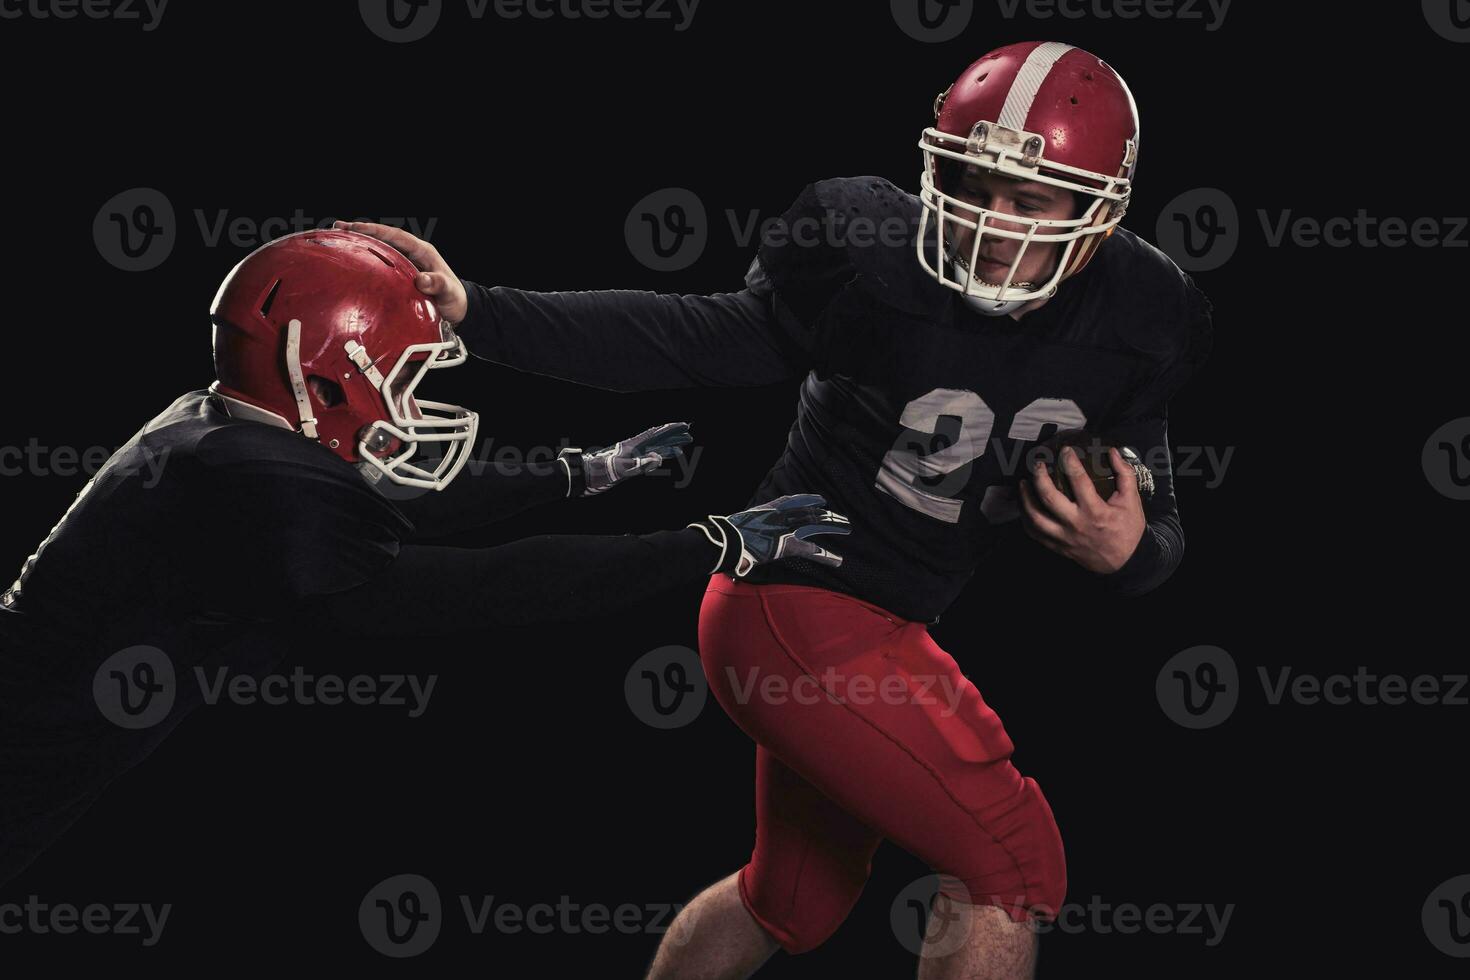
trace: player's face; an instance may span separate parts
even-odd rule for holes
[[[1070,219],[1076,217],[1074,198],[1069,191],[1040,182],[1020,180],[985,171],[973,166],[967,167],[953,196],[987,210],[1033,219]],[[982,281],[997,285],[1002,282],[1023,243],[1017,240],[986,235],[982,239],[973,274]],[[1063,244],[1033,241],[1027,247],[1011,282],[1043,283],[1052,275]],[[976,234],[972,229],[954,226],[946,232],[952,234],[961,255],[968,263]],[[985,226],[1023,233],[1029,228],[1026,223],[989,219]]]

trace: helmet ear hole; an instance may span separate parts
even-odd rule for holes
[[[376,425],[367,425],[358,434],[358,440],[365,444],[368,451],[376,455],[381,455],[394,449],[398,440]]]
[[[346,399],[343,389],[334,381],[315,375],[308,377],[308,386],[314,399],[324,408],[333,408],[345,403]]]

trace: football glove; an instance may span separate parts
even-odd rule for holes
[[[824,498],[813,493],[784,496],[727,517],[712,515],[705,520],[687,525],[700,529],[722,552],[713,572],[727,573],[742,578],[761,565],[785,559],[798,558],[830,566],[840,566],[843,558],[811,540],[815,535],[851,533],[850,523],[846,517],[828,510]]]
[[[654,427],[597,452],[587,453],[578,448],[563,449],[558,457],[568,469],[569,483],[568,496],[590,496],[603,492],[626,479],[657,468],[664,460],[682,456],[682,447],[692,442],[688,423],[678,422]]]

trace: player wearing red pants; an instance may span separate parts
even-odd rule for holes
[[[1034,780],[1023,777],[1010,762],[1013,746],[1000,721],[950,655],[936,645],[924,623],[906,620],[854,597],[811,586],[751,583],[716,575],[708,587],[700,618],[700,652],[711,688],[727,713],[758,744],[756,776],[757,838],[751,861],[740,874],[740,894],[754,917],[791,953],[819,946],[843,921],[863,889],[873,852],[885,837],[952,877],[968,891],[955,898],[1002,906],[1017,921],[1029,910],[1045,915],[1058,909],[1066,887],[1062,844],[1049,808]]]
[[[935,102],[936,122],[921,137],[924,166],[917,197],[876,176],[810,183],[768,234],[738,291],[704,296],[616,290],[540,293],[461,282],[434,248],[394,228],[352,224],[399,247],[423,269],[418,285],[456,322],[471,354],[512,367],[617,391],[700,386],[755,386],[802,378],[799,406],[786,448],[754,497],[811,490],[853,520],[840,564],[795,560],[735,581],[714,580],[700,624],[706,666],[723,704],[760,745],[757,847],[738,880],[740,906],[759,927],[675,964],[665,942],[653,974],[743,975],[759,965],[762,936],[797,952],[827,937],[853,904],[876,838],[891,838],[957,881],[956,896],[1014,919],[1052,915],[1065,894],[1065,865],[1056,823],[1037,785],[1010,766],[1011,745],[998,720],[924,629],[956,599],[980,562],[1021,515],[1027,535],[1093,573],[1099,586],[1125,596],[1153,590],[1179,566],[1184,545],[1167,446],[1168,401],[1205,360],[1211,343],[1210,302],[1167,256],[1122,226],[1138,152],[1138,119],[1131,93],[1109,64],[1067,44],[1027,42],[994,50],[969,67]],[[948,717],[917,700],[797,703],[742,699],[724,670],[733,666],[816,684],[828,664],[875,683],[927,675],[959,685],[958,709]],[[1104,501],[1093,492],[1075,456],[1062,460],[1079,495],[1070,501],[1042,474],[1033,492],[1023,477],[1029,450],[1066,428],[1085,428],[1108,442],[1135,448],[1149,463],[1156,491],[1144,502],[1133,470],[1115,450],[1118,490]],[[986,975],[1024,975],[1029,956],[1017,934],[1015,961],[991,966]],[[720,883],[710,916],[735,935]]]

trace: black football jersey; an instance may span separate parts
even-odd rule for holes
[[[138,432],[101,467],[21,570],[0,605],[0,881],[17,870],[80,815],[107,783],[145,756],[203,699],[201,685],[191,682],[195,668],[258,676],[274,668],[288,649],[277,627],[303,599],[359,587],[393,561],[412,525],[352,469],[328,450],[289,431],[229,417],[207,391],[182,396]],[[131,727],[103,711],[110,662],[126,659],[126,670],[147,669],[150,675],[130,678],[154,687],[165,682],[148,656],[129,659],[139,647],[161,652],[177,679],[174,704],[159,722]]]
[[[1144,451],[1163,446],[1166,401],[1205,356],[1210,330],[1208,301],[1169,258],[1125,229],[1115,229],[1083,272],[1064,283],[1049,302],[1019,318],[977,314],[957,292],[940,285],[921,268],[914,255],[920,203],[884,179],[858,178],[826,181],[808,187],[778,226],[794,233],[769,235],[746,282],[755,294],[772,296],[775,316],[810,350],[814,368],[801,387],[800,406],[785,452],[754,495],[760,500],[809,488],[851,519],[855,533],[839,544],[846,560],[836,569],[809,562],[756,571],[756,580],[809,582],[853,593],[912,619],[933,620],[951,603],[1005,523],[1020,515],[1016,484],[1025,475],[1027,452],[1061,428],[1086,428]],[[1172,482],[1164,472],[1149,517],[1175,519]],[[860,234],[865,229],[912,229],[905,237]]]
[[[785,450],[750,499],[753,504],[791,493],[818,493],[852,521],[851,535],[822,542],[845,557],[839,568],[798,559],[754,572],[751,580],[808,583],[855,595],[912,620],[933,621],[953,601],[1006,524],[1020,515],[1016,488],[1029,451],[1059,428],[1083,427],[1136,450],[1155,473],[1156,493],[1146,506],[1149,528],[1128,564],[1100,581],[1122,594],[1146,592],[1173,571],[1183,548],[1167,450],[1167,400],[1201,364],[1211,344],[1210,303],[1183,272],[1159,251],[1121,227],[1103,242],[1087,269],[1062,284],[1050,302],[1020,318],[983,316],[921,269],[915,251],[920,202],[884,179],[863,177],[827,180],[808,186],[766,237],[740,291],[703,296],[616,290],[541,293],[467,283],[471,307],[459,331],[473,355],[521,369],[619,391],[695,386],[750,386],[803,377],[798,411]]]
[[[400,643],[472,631],[490,643],[503,627],[602,616],[707,576],[719,553],[696,528],[639,535],[543,535],[485,549],[421,543],[509,517],[529,506],[567,498],[570,474],[559,464],[506,471],[475,458],[442,493],[368,484],[351,464],[292,430],[230,417],[219,399],[200,390],[181,397],[114,454],[82,491],[0,599],[0,883],[16,872],[80,815],[106,784],[146,756],[206,696],[195,671],[259,677],[275,669],[301,636],[392,638]],[[172,692],[166,715],[135,726],[103,708],[113,686]],[[165,661],[176,682],[166,685],[158,664]]]
[[[363,583],[390,562],[413,527],[400,511],[331,451],[288,430],[230,417],[210,392],[196,391],[181,397],[139,431],[105,463],[23,567],[2,600],[5,605],[78,645],[140,643],[180,622],[204,627],[272,621],[289,605],[311,595],[338,592]]]

